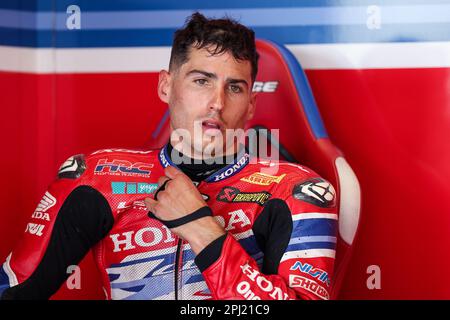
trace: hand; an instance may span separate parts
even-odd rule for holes
[[[158,192],[157,200],[146,198],[145,201],[148,209],[158,218],[164,220],[175,220],[191,213],[206,205],[206,203],[197,189],[189,178],[179,170],[171,166],[165,168],[165,175],[160,177],[158,181],[158,187],[166,183],[164,190]]]
[[[165,170],[165,176],[161,176],[158,181],[159,187],[167,181],[164,191],[159,191],[156,200],[147,197],[144,201],[148,210],[152,212],[156,217],[162,220],[174,220],[190,214],[199,209],[207,205],[200,193],[189,178],[179,170],[169,165]],[[172,229],[170,230],[177,235],[190,243],[194,253],[198,253],[212,241],[216,239],[225,233],[223,229],[213,217],[204,217]]]

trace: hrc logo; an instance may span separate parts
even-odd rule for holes
[[[95,174],[100,175],[106,174],[113,175],[138,176],[149,176],[151,172],[150,169],[153,168],[153,164],[146,163],[140,162],[132,163],[126,160],[117,160],[109,161],[106,159],[100,159],[97,164],[95,170]]]

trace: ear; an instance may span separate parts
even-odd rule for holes
[[[252,92],[251,94],[249,106],[247,113],[247,121],[251,120],[253,118],[256,111],[256,98],[257,94],[256,92]]]
[[[166,103],[169,103],[171,84],[171,76],[169,72],[165,70],[161,70],[159,74],[158,89],[158,95],[161,100]]]

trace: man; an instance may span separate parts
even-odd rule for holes
[[[79,155],[69,158],[60,168],[57,179],[48,189],[33,215],[22,240],[9,256],[0,270],[0,293],[3,299],[40,299],[50,297],[66,279],[68,266],[77,265],[92,247],[108,299],[328,299],[334,260],[337,216],[333,187],[309,169],[289,163],[278,163],[251,158],[246,151],[231,135],[232,129],[242,129],[255,112],[255,95],[251,90],[257,71],[257,56],[253,31],[229,19],[210,20],[195,12],[183,28],[176,32],[172,50],[169,71],[161,71],[158,88],[159,97],[170,106],[172,139],[161,150],[139,151],[110,149],[97,151],[87,156]],[[276,176],[263,173],[275,165],[279,168]]]

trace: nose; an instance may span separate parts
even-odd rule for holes
[[[220,87],[221,88],[217,88],[214,92],[214,95],[209,106],[210,110],[215,110],[213,111],[220,112],[224,108],[225,100],[225,94],[224,89]]]

